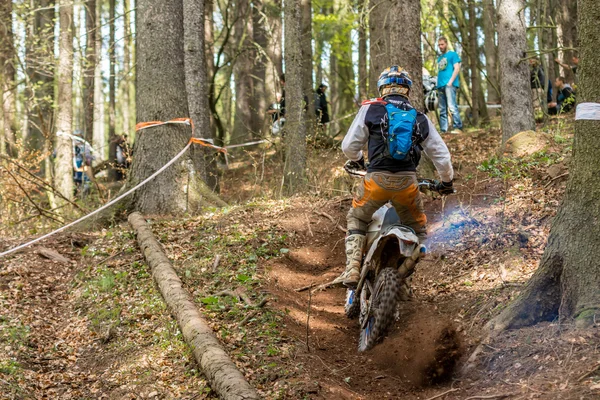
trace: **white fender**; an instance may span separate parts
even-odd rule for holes
[[[396,238],[399,245],[399,252],[405,257],[411,257],[416,247],[418,246],[419,240],[415,233],[407,227],[399,226],[394,226],[394,227],[385,232],[385,234],[376,238],[370,246],[367,254],[364,260],[365,265],[368,265],[378,248],[383,248],[384,243],[392,238]]]

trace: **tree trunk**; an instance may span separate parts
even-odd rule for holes
[[[336,82],[336,100],[331,102],[333,106],[331,112],[331,116],[336,116],[331,125],[334,134],[341,132],[345,133],[351,124],[352,119],[335,119],[344,117],[348,114],[356,111],[356,107],[354,101],[356,87],[352,56],[352,47],[351,26],[341,27],[335,34],[333,39],[337,45],[331,47],[331,56],[336,59],[331,62],[331,80]],[[344,14],[350,11],[346,4],[338,2],[335,6],[333,13],[342,19],[346,18]]]
[[[597,198],[600,182],[595,166],[600,155],[600,137],[596,134],[600,129],[600,120],[575,120],[575,135],[571,165],[564,199],[553,222],[545,251],[539,267],[518,298],[489,325],[495,331],[531,325],[541,321],[554,319],[557,315],[563,320],[574,317],[580,326],[591,325],[600,315],[600,234],[600,224],[595,223],[600,217],[600,203]],[[597,50],[597,39],[600,35],[600,11],[595,0],[579,0],[578,26],[580,30],[580,47],[581,57],[579,77],[580,83],[578,97],[579,104],[587,102],[600,103],[600,54]]]
[[[58,88],[56,134],[56,148],[55,173],[55,186],[67,199],[71,200],[74,194],[73,175],[73,155],[71,139],[64,135],[72,135],[73,103],[72,105],[73,94],[72,90],[73,68],[73,3],[69,0],[60,0],[59,5],[60,32],[59,41],[59,52],[57,72],[58,76]]]
[[[282,89],[279,82],[279,78],[283,72],[282,57],[282,7],[281,0],[264,0],[263,3],[266,22],[268,24],[267,35],[268,42],[266,52],[268,59],[266,77],[266,91],[270,103],[275,102],[276,97],[276,93],[281,93]]]
[[[370,50],[371,58],[369,88],[370,95],[380,96],[377,92],[377,80],[380,73],[386,68],[392,65],[399,65],[409,72],[413,83],[410,95],[411,104],[419,111],[423,111],[424,107],[422,84],[422,66],[420,18],[414,18],[420,14],[421,6],[419,0],[407,0],[402,2],[389,0],[374,3],[370,16]]]
[[[34,10],[31,21],[27,21],[26,48],[26,54],[28,82],[27,95],[29,100],[26,105],[29,114],[28,119],[29,128],[27,136],[24,140],[26,147],[33,150],[42,150],[51,139],[54,120],[53,108],[54,102],[54,49],[55,37],[54,33],[55,21],[55,0],[40,0],[33,3]],[[46,162],[42,167],[42,172],[45,172]]]
[[[137,36],[136,103],[137,123],[156,120],[165,121],[175,118],[189,115],[185,82],[184,59],[183,3],[157,0],[137,0],[136,28]],[[204,186],[200,174],[197,170],[193,155],[188,152],[182,159],[171,166],[153,180],[135,192],[133,199],[133,208],[147,214],[179,214],[185,212],[194,212],[204,205],[220,202],[211,192],[201,190]],[[163,166],[185,147],[191,135],[190,129],[183,125],[170,125],[148,128],[138,135],[134,149],[134,157],[128,186],[134,186]]]
[[[359,11],[358,40],[358,79],[359,101],[367,99],[367,83],[368,79],[367,62],[367,30],[368,28],[366,18],[366,8],[368,4],[368,0],[359,1]]]
[[[210,114],[207,95],[207,75],[204,49],[205,29],[204,25],[205,21],[204,14],[205,7],[204,0],[183,0],[185,67],[185,83],[190,116],[195,126],[195,133],[197,137],[212,139],[212,133],[210,129]],[[193,151],[196,168],[200,173],[202,178],[210,188],[217,188],[218,182],[215,165],[211,165],[215,154],[210,150],[194,147]]]
[[[498,11],[498,34],[500,67],[501,75],[500,80],[501,86],[503,143],[516,134],[522,131],[535,129],[532,98],[530,87],[530,77],[528,63],[521,59],[527,50],[523,0],[499,0]]]
[[[108,108],[109,120],[109,130],[108,134],[109,146],[109,153],[108,157],[109,163],[108,175],[110,181],[116,181],[117,177],[116,162],[116,151],[117,147],[116,132],[116,58],[115,56],[116,52],[115,31],[116,27],[115,14],[115,6],[116,0],[109,0],[109,41],[108,46],[109,66],[109,104]]]
[[[316,85],[320,84],[320,83],[324,82],[324,75],[322,59],[323,57],[325,45],[325,40],[324,35],[316,35],[315,39],[315,81]],[[322,9],[321,11],[322,15],[323,13]]]
[[[302,39],[302,13],[301,0],[284,0],[285,32],[285,49],[286,81],[285,93],[286,109],[285,139],[286,155],[284,171],[284,179],[285,193],[291,195],[300,192],[306,184],[306,139],[307,129],[303,109],[303,86],[305,65],[309,60],[304,59]]]
[[[97,31],[95,37],[95,53],[97,57],[94,73],[94,89],[93,96],[94,96],[93,121],[93,145],[102,155],[103,161],[107,156],[107,150],[105,134],[105,115],[104,86],[103,82],[101,57],[102,51],[103,39],[100,31]],[[96,27],[101,26],[102,18],[101,19],[102,12],[101,1],[96,3]]]
[[[96,44],[98,33],[96,29],[96,0],[88,0],[84,5],[85,10],[86,28],[86,55],[83,82],[83,103],[84,125],[84,137],[89,143],[93,143],[94,135],[94,107],[95,79],[95,72],[97,55],[96,54]]]
[[[15,50],[13,45],[12,18],[12,1],[8,0],[0,0],[0,21],[4,22],[0,24],[0,90],[2,90],[2,98],[3,132],[0,132],[4,139],[5,147],[4,151],[9,155],[13,157],[17,157],[16,140],[16,134],[17,128],[15,122],[16,102],[15,93],[16,95],[15,78],[16,70],[14,65],[15,59]]]
[[[469,56],[471,72],[471,84],[472,98],[473,102],[471,107],[472,115],[471,121],[474,127],[479,127],[479,103],[477,97],[481,90],[481,82],[478,67],[478,59],[479,55],[477,41],[476,17],[474,0],[468,0],[469,30]]]
[[[130,59],[131,59],[130,49],[132,48],[132,38],[130,30],[130,13],[129,0],[123,0],[123,33],[124,37],[123,42],[123,64],[120,84],[122,92],[121,105],[120,107],[122,115],[122,130],[124,134],[128,134],[131,130],[130,103],[130,83],[132,72]]]
[[[307,124],[306,126],[307,134],[315,132],[316,122],[314,100],[314,86],[312,74],[313,72],[312,66],[313,62],[312,41],[312,0],[300,0],[301,4],[301,46],[303,63],[302,76],[303,97],[307,98],[307,111],[304,115]]]
[[[204,38],[204,47],[205,57],[207,86],[209,114],[210,122],[210,131],[211,135],[215,140],[218,139],[216,122],[212,103],[215,97],[215,91],[213,83],[215,71],[214,58],[215,55],[214,50],[214,27],[213,14],[214,0],[204,0],[205,12],[205,16],[204,25],[205,29]]]
[[[557,14],[558,30],[558,43],[560,48],[573,48],[578,46],[578,39],[577,24],[578,12],[577,1],[570,0],[572,1],[559,1],[558,4]],[[572,66],[572,57],[576,54],[574,50],[559,50],[559,58],[564,63]],[[560,66],[560,74],[565,77],[568,82],[574,82],[575,76],[571,69]]]
[[[484,45],[485,51],[487,82],[488,89],[487,92],[487,103],[494,104],[500,104],[500,88],[498,80],[498,68],[497,63],[498,49],[496,45],[495,34],[496,36],[496,13],[493,0],[484,0],[483,23],[483,27],[485,38]]]
[[[253,89],[253,80],[249,71],[253,70],[254,55],[255,53],[251,42],[253,35],[252,27],[251,8],[249,0],[236,0],[234,33],[231,54],[232,57],[236,57],[234,63],[234,74],[236,101],[235,106],[234,126],[232,138],[232,143],[240,143],[251,138],[253,133],[252,126],[252,113],[257,112],[254,108],[252,95]]]
[[[264,54],[268,46],[266,23],[264,16],[265,6],[261,0],[256,0],[252,9],[253,31],[253,39],[254,43],[258,48],[254,61],[253,76],[253,92],[252,101],[254,111],[252,115],[251,126],[253,132],[258,133],[261,138],[265,127],[267,107],[266,74],[267,76],[267,59]]]

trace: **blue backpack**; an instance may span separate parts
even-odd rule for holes
[[[417,116],[417,111],[413,108],[406,110],[400,109],[391,103],[387,103],[386,106],[388,117],[388,129],[387,138],[384,137],[387,143],[384,152],[385,157],[390,157],[396,160],[404,160],[411,152],[413,145],[413,133]]]

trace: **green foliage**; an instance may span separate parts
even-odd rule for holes
[[[0,317],[0,343],[6,343],[15,345],[22,344],[26,341],[29,335],[30,329],[29,327],[24,325],[19,321],[15,322],[11,322],[8,318]]]
[[[0,374],[11,375],[13,375],[20,371],[21,367],[20,364],[13,360],[6,360],[4,361],[0,361]]]
[[[550,153],[543,151],[534,153],[530,156],[519,158],[520,159],[505,157],[503,158],[493,157],[488,160],[484,160],[477,168],[481,171],[489,173],[493,177],[505,179],[511,178],[512,179],[521,178],[529,176],[532,169],[538,167],[548,167],[558,162],[562,159],[562,155],[554,152]]]

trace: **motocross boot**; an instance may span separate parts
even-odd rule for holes
[[[352,288],[356,287],[360,279],[361,266],[363,251],[366,241],[366,236],[361,234],[351,234],[345,239],[346,257],[346,268],[344,274],[343,284],[348,287]]]

